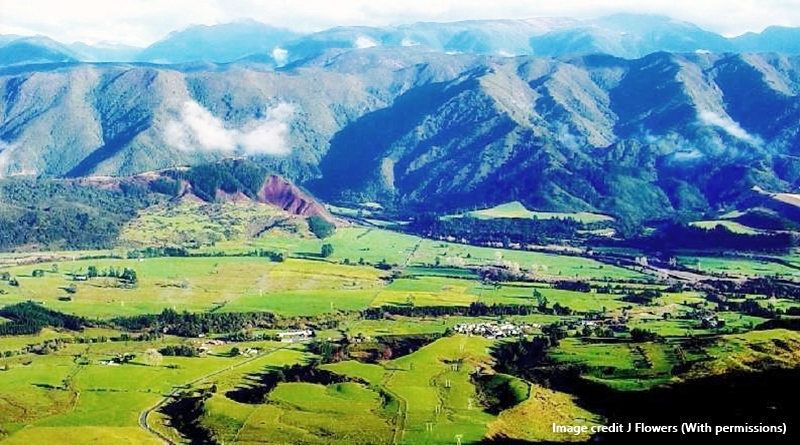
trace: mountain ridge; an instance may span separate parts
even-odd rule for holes
[[[593,19],[578,20],[566,17],[539,17],[519,19],[471,20],[452,22],[421,22],[391,26],[342,26],[311,33],[301,33],[247,19],[215,25],[196,25],[175,31],[144,48],[108,44],[92,45],[78,42],[66,44],[53,41],[31,51],[41,53],[56,46],[57,51],[38,58],[9,57],[3,54],[13,52],[13,47],[42,37],[0,35],[0,65],[11,66],[21,64],[62,61],[64,56],[83,62],[144,62],[164,64],[199,62],[227,63],[244,59],[257,60],[272,68],[316,57],[330,49],[355,49],[376,46],[398,47],[407,46],[421,46],[434,51],[506,56],[529,55],[552,57],[599,52],[627,58],[638,58],[656,51],[695,52],[772,52],[789,55],[800,54],[800,28],[771,26],[758,33],[751,32],[735,37],[727,37],[701,28],[691,23],[653,14],[616,14]]]

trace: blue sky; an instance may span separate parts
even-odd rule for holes
[[[557,17],[591,18],[619,12],[656,13],[695,23],[703,28],[730,36],[738,35],[748,31],[760,31],[769,25],[800,26],[800,8],[797,0],[510,0],[481,1],[467,0],[406,0],[391,2],[374,0],[210,0],[0,0],[0,34],[46,35],[66,43],[81,41],[89,43],[106,42],[145,46],[164,37],[170,32],[195,24],[219,24],[242,18],[252,18],[265,23],[302,31],[314,31],[340,25],[393,25],[423,21],[450,21],[470,19]]]

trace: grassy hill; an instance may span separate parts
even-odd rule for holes
[[[495,218],[536,218],[541,219],[564,218],[570,218],[583,223],[609,222],[614,220],[614,218],[602,214],[587,212],[552,212],[532,211],[527,209],[523,204],[517,201],[507,203],[498,205],[491,208],[467,212],[466,214],[473,217],[478,218],[490,219]]]

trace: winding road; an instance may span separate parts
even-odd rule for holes
[[[215,371],[197,378],[179,387],[175,387],[156,404],[141,412],[138,419],[138,423],[140,427],[155,437],[164,444],[175,445],[174,441],[155,430],[150,427],[147,421],[149,414],[165,404],[181,390],[208,379],[223,373],[228,372],[278,351],[284,349],[290,348],[294,343],[270,349],[225,368],[219,369]]]

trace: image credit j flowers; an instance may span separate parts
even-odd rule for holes
[[[679,425],[650,425],[642,423],[614,423],[607,425],[559,425],[553,422],[552,431],[556,433],[572,434],[576,435],[602,433],[680,433],[684,434],[705,433],[712,433],[716,435],[728,433],[769,433],[786,434],[787,428],[785,423],[777,425],[754,424],[734,425],[713,425],[706,423],[683,423]]]

